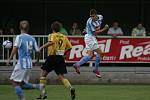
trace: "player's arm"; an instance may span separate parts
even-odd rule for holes
[[[54,36],[53,35],[49,35],[48,38],[48,42],[44,44],[44,45],[39,48],[39,51],[41,51],[41,50],[50,46],[54,44]]]
[[[94,33],[97,34],[102,32],[108,29],[110,27],[106,24],[104,28],[100,29],[99,26],[97,29],[96,27]]]
[[[44,45],[39,48],[39,51],[41,51],[41,50],[50,46],[54,44],[54,42],[50,41],[48,41],[48,42],[44,44]]]
[[[102,32],[108,29],[110,27],[106,24],[104,28],[101,29],[99,25],[99,27],[96,27],[95,23],[90,23],[92,24],[93,24],[93,25],[95,29],[94,28],[94,33],[97,34]],[[103,16],[101,15],[97,15],[98,19],[98,21],[102,22],[103,18]]]
[[[17,36],[15,42],[14,41],[14,46],[12,50],[11,54],[6,63],[8,66],[10,62],[10,61],[17,52],[18,50],[19,45],[20,47],[21,41],[19,40],[19,36]]]
[[[18,48],[17,47],[13,47],[13,49],[9,58],[8,59],[9,62],[12,58],[17,52]]]
[[[38,63],[40,58],[40,53],[39,48],[35,39],[36,38],[33,38],[34,44],[34,50],[36,51],[36,55],[37,59],[36,58],[36,63]]]

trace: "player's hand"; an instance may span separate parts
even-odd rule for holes
[[[42,48],[40,47],[38,51],[39,52],[41,52]]]
[[[6,62],[6,65],[9,66],[10,64],[10,60],[9,58]]]
[[[107,29],[109,29],[109,25],[107,23],[104,28]]]

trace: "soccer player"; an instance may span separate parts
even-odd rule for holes
[[[25,100],[24,94],[22,89],[40,89],[40,86],[35,84],[28,83],[30,73],[32,66],[32,60],[31,55],[32,57],[32,53],[35,49],[36,52],[39,52],[39,47],[38,49],[37,43],[34,37],[33,37],[28,34],[29,26],[29,22],[25,20],[24,20],[20,22],[20,26],[21,34],[19,35],[17,35],[16,40],[15,40],[13,49],[9,58],[8,59],[6,64],[7,64],[8,66],[10,61],[17,52],[18,50],[18,60],[17,64],[16,64],[11,76],[10,79],[12,82],[14,86],[15,90],[16,93],[19,99],[20,100]]]
[[[65,55],[66,57],[67,52],[71,50],[72,46],[70,42],[66,36],[61,33],[60,34],[61,24],[57,21],[56,21],[52,23],[51,28],[53,32],[50,34],[49,34],[48,38],[48,42],[42,46],[41,46],[39,50],[41,51],[43,49],[48,47],[48,56],[45,62],[41,68],[42,70],[41,76],[40,80],[41,88],[45,88],[42,90],[41,89],[41,93],[40,96],[36,99],[46,99],[47,97],[45,89],[46,83],[46,78],[49,73],[50,72],[54,70],[56,74],[57,74],[59,79],[64,85],[66,87],[70,90],[72,100],[76,99],[75,98],[75,90],[70,83],[64,76],[67,72],[66,66],[64,58]]]
[[[109,28],[108,25],[105,25],[105,27],[101,29],[100,26],[101,28],[102,19],[103,21],[103,16],[101,15],[97,15],[97,11],[95,9],[91,9],[90,12],[90,17],[87,21],[86,26],[86,33],[84,39],[87,51],[87,53],[88,55],[83,57],[81,60],[73,65],[77,73],[80,74],[80,66],[85,63],[92,59],[92,58],[94,54],[94,52],[98,53],[96,55],[95,66],[93,67],[93,71],[96,75],[97,77],[101,78],[101,75],[99,70],[98,69],[101,56],[99,55],[102,55],[102,51],[99,47],[97,40],[95,36],[96,35],[99,33],[104,31],[108,29]]]

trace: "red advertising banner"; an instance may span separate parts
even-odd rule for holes
[[[102,58],[102,62],[142,62],[146,62],[150,63],[150,38],[103,38],[97,37],[98,42],[100,47],[104,53],[104,56]],[[84,37],[69,37],[69,39],[71,42],[73,46],[73,47],[66,61],[79,61],[82,57],[86,55],[85,43],[84,42]],[[94,61],[94,58],[93,59]]]

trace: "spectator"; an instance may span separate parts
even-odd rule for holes
[[[3,30],[4,29],[0,28],[0,35],[1,35],[5,34],[3,32]]]
[[[10,35],[15,35],[15,31],[14,28],[11,28],[9,29]]]
[[[12,27],[8,28],[6,31],[7,35],[17,35],[14,33],[16,33],[14,28]]]
[[[81,35],[81,31],[78,27],[78,24],[75,22],[74,22],[71,29],[70,30],[70,34],[73,35]]]
[[[132,36],[136,37],[137,36],[141,36],[145,37],[146,35],[146,29],[144,28],[142,23],[140,23],[136,26],[138,27],[133,28],[132,31]]]
[[[61,23],[61,27],[60,32],[65,35],[68,35],[68,33],[66,29],[64,28],[62,24]]]
[[[112,25],[112,27],[110,27],[107,33],[108,35],[115,36],[122,36],[123,35],[123,31],[122,30],[119,26],[118,22],[114,22]]]

